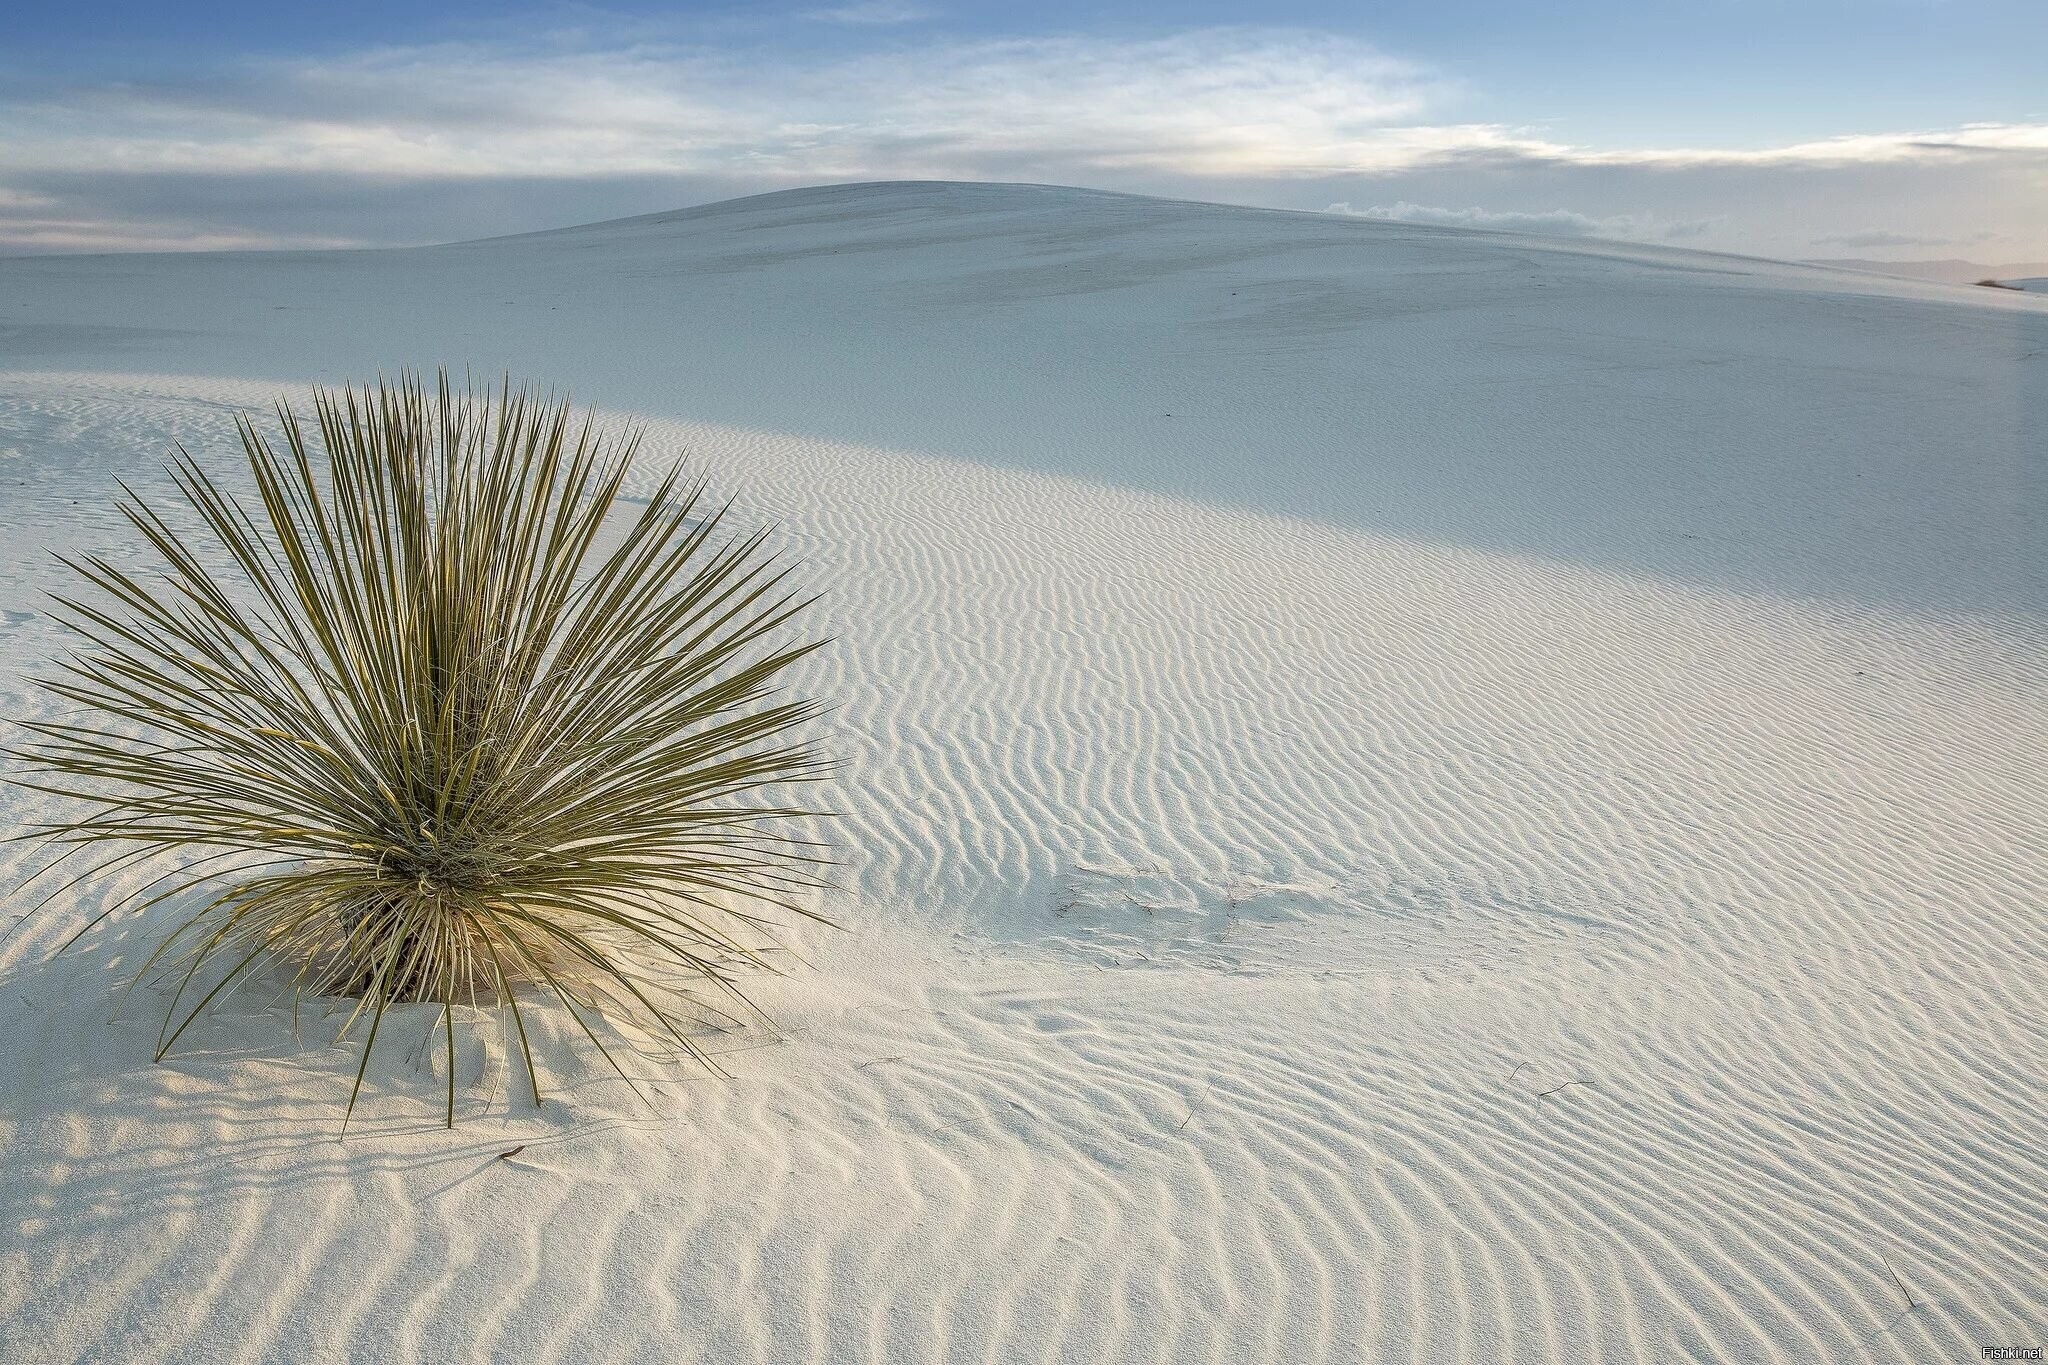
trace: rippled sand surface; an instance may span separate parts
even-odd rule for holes
[[[148,916],[50,954],[110,892],[71,891],[0,943],[0,1361],[1936,1361],[2048,1334],[2048,302],[1754,261],[1013,186],[890,185],[796,192],[553,234],[412,251],[0,260],[0,684],[9,717],[48,713],[22,677],[63,643],[40,608],[54,550],[131,551],[110,510],[115,477],[157,494],[169,441],[226,465],[232,411],[409,363],[551,379],[648,428],[802,557],[836,641],[805,681],[837,698],[843,884],[788,975],[759,986],[776,1025],[718,1041],[734,1080],[649,1072],[635,1088],[583,1066],[567,1033],[541,1040],[560,1097],[535,1110],[494,1048],[459,1071],[465,1121],[443,1132],[427,1017],[386,1025],[357,1125],[335,1135],[355,1058],[252,989],[156,1066],[157,989],[145,983],[110,1024],[115,992],[153,943]]]

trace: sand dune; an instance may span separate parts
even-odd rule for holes
[[[761,992],[782,1027],[726,1039],[733,1080],[580,1076],[565,1037],[544,1044],[565,1098],[534,1111],[495,1052],[465,1083],[466,1124],[443,1133],[414,1028],[378,1053],[362,1132],[334,1136],[353,1061],[252,990],[159,1067],[149,986],[106,1021],[149,925],[122,926],[46,960],[108,892],[77,891],[0,945],[0,1360],[1949,1360],[2048,1337],[2048,857],[2048,552],[2043,529],[2048,303],[1766,262],[1009,186],[916,185],[809,190],[552,234],[406,252],[0,260],[0,685],[11,717],[37,710],[21,674],[61,645],[35,595],[60,581],[46,548],[120,549],[111,479],[154,488],[166,438],[220,451],[231,411],[318,380],[441,361],[558,379],[680,449],[805,556],[837,642],[810,680],[840,698],[844,934],[805,933],[805,965]]]

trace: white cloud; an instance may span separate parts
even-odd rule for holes
[[[1973,123],[1946,130],[1847,135],[1763,149],[1687,149],[1600,151],[1572,148],[1568,157],[1585,164],[1684,167],[1723,166],[1837,166],[1883,164],[2002,153],[2048,153],[2048,124]]]
[[[284,236],[269,232],[214,229],[111,215],[90,217],[67,212],[62,201],[54,195],[0,187],[0,252],[82,252],[172,250],[223,250],[285,246],[322,247],[362,245],[360,241],[329,234],[295,234]]]
[[[1561,208],[1542,212],[1492,211],[1476,207],[1460,209],[1422,205],[1403,200],[1389,206],[1377,205],[1355,210],[1348,202],[1329,204],[1327,212],[1384,221],[1573,237],[1606,237],[1674,240],[1698,236],[1711,225],[1710,220],[1664,221],[1652,215],[1617,215],[1598,218]]]
[[[2039,184],[2048,176],[2048,124],[1972,124],[1944,130],[1859,134],[1756,149],[1594,147],[1510,123],[1457,121],[1458,84],[1445,74],[1327,33],[1235,26],[1143,39],[1078,36],[972,41],[918,35],[851,52],[665,42],[400,45],[320,60],[253,61],[156,84],[64,89],[0,102],[0,213],[103,224],[110,234],[242,233],[241,204],[262,204],[288,235],[322,231],[290,202],[316,179],[332,194],[334,232],[392,240],[392,227],[365,228],[364,196],[477,205],[430,227],[396,228],[401,240],[506,229],[480,206],[532,204],[536,186],[573,205],[577,184],[613,212],[649,211],[697,198],[829,181],[915,178],[1037,180],[1302,207],[1347,194],[1376,213],[1526,231],[1675,240],[1704,235],[1716,245],[1802,255],[1817,232],[1887,221],[1957,236],[1991,225],[2018,242],[2037,238]],[[909,21],[915,0],[830,0],[811,15],[846,22]],[[1578,206],[1524,213],[1428,206],[1505,200]],[[151,229],[151,211],[173,203],[200,218]],[[646,193],[626,204],[612,187],[631,183]]]
[[[973,175],[1008,163],[1166,167],[1202,174],[1318,172],[1370,163],[1399,164],[1435,150],[1492,142],[1486,131],[1391,126],[1420,117],[1436,93],[1429,74],[1348,39],[1233,28],[1138,41],[1062,38],[938,44],[838,58],[798,58],[679,47],[537,53],[457,45],[385,50],[333,61],[255,66],[234,80],[181,89],[80,90],[68,98],[0,109],[13,134],[0,152],[0,169],[89,166],[118,171],[327,171],[394,176],[588,175],[737,172],[811,179],[874,174]]]
[[[1348,202],[1331,204],[1327,212],[1386,221],[1568,236],[1595,236],[1604,231],[1600,220],[1562,209],[1539,213],[1490,211],[1479,208],[1454,209],[1428,206],[1401,201],[1389,206],[1375,206],[1355,210]]]
[[[935,12],[925,7],[882,0],[863,0],[859,2],[807,11],[803,17],[819,21],[865,26],[887,26],[917,22],[934,17]]]
[[[324,249],[365,245],[360,239],[320,234],[283,234],[255,231],[212,230],[161,223],[79,218],[20,218],[0,214],[0,252],[56,252],[73,253],[271,249]]]
[[[1149,169],[1198,176],[1307,177],[1391,173],[1450,164],[1663,168],[1863,165],[2016,153],[2048,155],[2048,125],[1974,124],[1951,130],[1848,136],[1763,149],[1603,149],[1570,144],[1506,124],[1438,121],[1455,88],[1444,76],[1347,38],[1288,30],[1225,27],[1145,40],[1061,37],[972,42],[942,40],[840,56],[656,44],[583,49],[448,44],[388,48],[329,60],[260,63],[189,85],[88,89],[0,106],[11,136],[0,149],[0,170],[88,168],[118,172],[323,172],[402,177],[577,176],[734,173],[794,180],[896,176],[983,177],[1013,168]],[[921,11],[889,0],[868,0],[810,13],[853,23],[908,19]]]
[[[1881,230],[1819,236],[1811,239],[1811,245],[1864,248],[1881,247],[1943,246],[1953,244],[1954,239],[1948,237],[1917,235]]]

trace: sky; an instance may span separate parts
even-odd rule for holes
[[[2048,0],[1391,0],[1387,3],[994,4],[912,0],[818,0],[788,4],[404,4],[388,0],[305,6],[243,0],[18,2],[0,31],[0,253],[411,245],[565,226],[795,186],[898,178],[1030,181],[1403,220],[1646,241],[1785,258],[2048,260]]]

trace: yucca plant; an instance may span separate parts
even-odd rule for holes
[[[126,488],[121,510],[165,566],[139,575],[98,556],[66,561],[87,589],[57,597],[59,617],[83,642],[40,686],[68,704],[64,716],[24,723],[19,783],[68,799],[67,816],[30,832],[91,863],[64,885],[168,860],[169,868],[101,912],[178,905],[144,971],[175,982],[159,1037],[159,1061],[198,1016],[266,960],[283,959],[292,993],[354,998],[341,1031],[368,1027],[342,1126],[356,1105],[379,1027],[394,1003],[431,1001],[447,1034],[447,1123],[454,1124],[457,1017],[510,1019],[536,1104],[543,1097],[524,1010],[552,998],[614,1068],[607,1033],[712,1064],[694,1035],[746,1002],[735,974],[774,945],[772,908],[808,916],[822,849],[804,837],[792,785],[820,778],[827,765],[791,733],[820,708],[781,689],[786,669],[817,647],[788,629],[807,605],[760,531],[728,534],[724,513],[672,468],[637,511],[616,514],[639,433],[616,436],[527,389],[453,390],[445,373],[431,390],[415,377],[315,395],[317,446],[289,407],[278,405],[281,444],[237,418],[253,496],[232,492],[180,449],[169,471],[183,503],[175,522]]]

